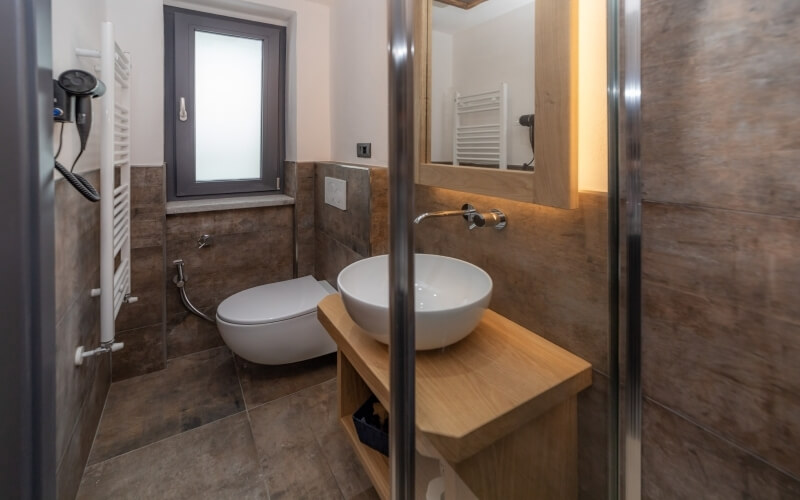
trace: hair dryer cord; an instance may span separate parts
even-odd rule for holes
[[[61,164],[57,161],[55,161],[55,167],[73,187],[77,190],[87,199],[92,202],[96,202],[100,200],[100,196],[96,189],[92,185],[92,184],[83,177],[68,170]]]

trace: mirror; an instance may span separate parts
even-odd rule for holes
[[[417,86],[420,141],[416,183],[570,209],[578,206],[579,162],[582,176],[593,169],[604,177],[588,189],[605,190],[606,143],[605,3],[591,0],[427,0],[418,19],[417,46],[426,57],[417,59]],[[587,145],[579,144],[579,130]],[[583,65],[579,81],[579,63]]]
[[[533,126],[520,125],[520,116],[526,124],[534,110],[534,0],[496,0],[486,2],[475,8],[465,9],[435,0],[431,11],[430,120],[430,163],[437,164],[534,171]]]

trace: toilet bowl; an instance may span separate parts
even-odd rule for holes
[[[326,281],[318,281],[310,276],[255,287],[237,293],[224,300],[217,309],[216,323],[223,340],[234,353],[251,362],[269,365],[280,365],[309,359],[336,351],[336,345],[317,319],[317,304],[324,297],[337,291]]]

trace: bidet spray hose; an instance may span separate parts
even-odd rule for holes
[[[178,259],[173,262],[177,268],[177,275],[172,279],[178,289],[182,304],[191,313],[211,323],[216,324],[216,321],[212,318],[199,310],[190,302],[185,289],[185,283],[186,281],[183,268],[184,264],[183,259]]]

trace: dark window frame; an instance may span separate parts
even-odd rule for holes
[[[281,180],[285,158],[285,111],[286,27],[166,6],[164,11],[165,45],[165,92],[164,96],[165,128],[165,160],[167,164],[167,199],[171,201],[193,199],[241,196],[282,192]],[[264,92],[262,102],[262,134],[261,179],[196,182],[195,169],[194,73],[194,34],[195,30],[261,40],[263,45],[262,87]],[[185,122],[178,121],[178,103],[180,97],[185,97],[190,118]],[[175,57],[182,52],[186,57]],[[235,83],[230,90],[235,93]]]

